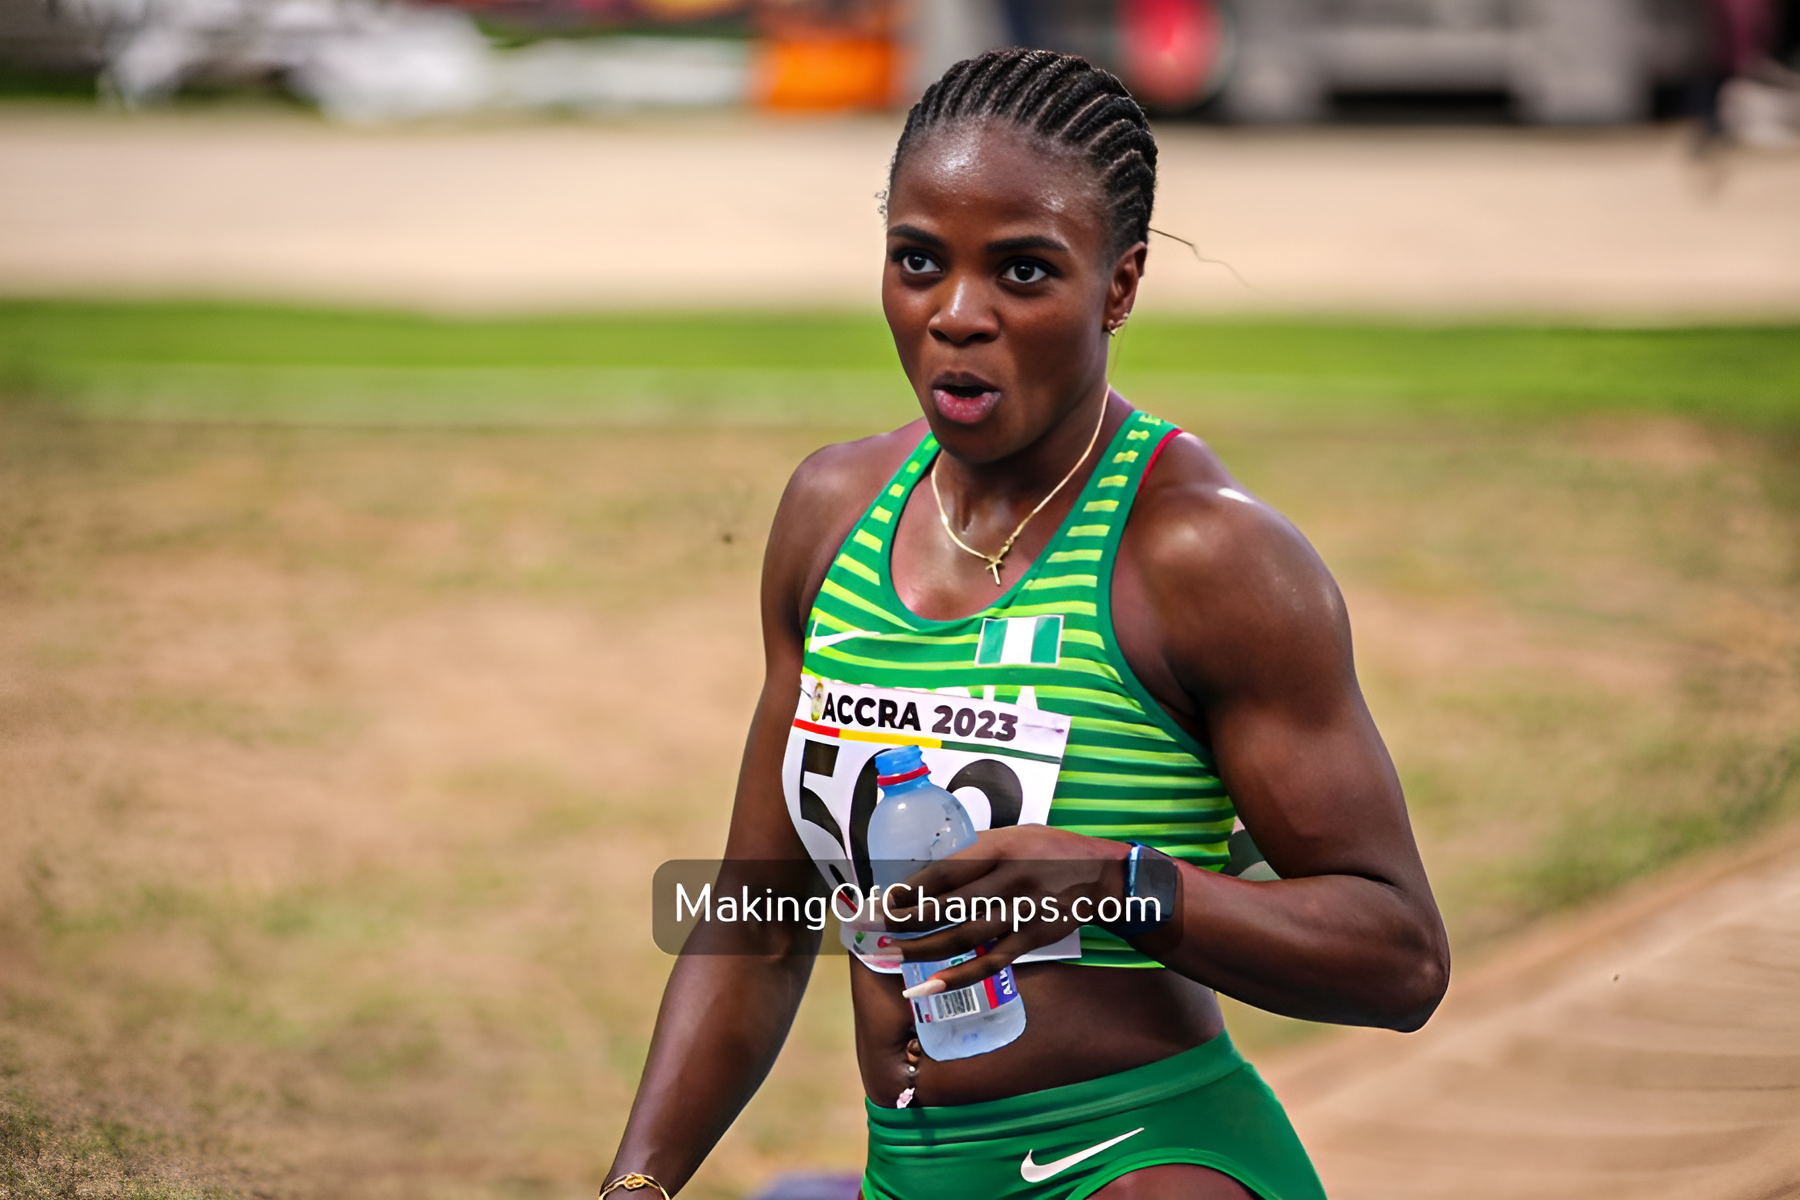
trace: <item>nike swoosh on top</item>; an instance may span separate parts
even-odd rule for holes
[[[881,637],[880,633],[872,631],[852,630],[829,635],[815,635],[809,641],[809,650],[814,651],[850,639],[862,637]]]
[[[1033,1161],[1033,1150],[1026,1155],[1020,1166],[1020,1173],[1025,1182],[1036,1183],[1049,1179],[1070,1167],[1078,1164],[1143,1131],[1144,1126],[1057,1160],[1039,1165]]]

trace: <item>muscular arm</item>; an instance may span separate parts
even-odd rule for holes
[[[1299,533],[1269,508],[1220,492],[1237,490],[1202,445],[1187,439],[1170,446],[1168,469],[1135,516],[1119,592],[1141,617],[1134,629],[1161,646],[1159,662],[1140,640],[1136,654],[1154,694],[1204,732],[1240,817],[1282,880],[1255,884],[1183,866],[1180,935],[1166,929],[1139,939],[1139,947],[1184,974],[1258,1007],[1306,1019],[1411,1029],[1423,1024],[1442,996],[1449,970],[1447,941],[1409,826],[1399,780],[1356,683],[1347,613],[1331,575]]]
[[[678,960],[662,998],[647,1062],[623,1137],[607,1179],[633,1171],[651,1175],[672,1192],[684,1185],[763,1081],[784,1043],[813,968],[820,936],[801,925],[788,926],[757,926],[755,946],[733,945],[729,954],[685,954]],[[875,490],[912,443],[903,432],[817,453],[796,472],[778,509],[764,563],[761,604],[765,651],[765,681],[744,752],[726,848],[727,872],[733,863],[792,864],[790,888],[805,890],[793,880],[817,880],[816,872],[787,815],[779,774],[799,684],[805,617],[832,555]],[[694,938],[719,935],[702,927]],[[733,936],[748,936],[740,925]]]
[[[1317,1021],[1417,1029],[1444,994],[1449,968],[1447,942],[1410,829],[1398,779],[1356,683],[1347,616],[1338,590],[1314,551],[1284,518],[1246,496],[1201,443],[1185,436],[1170,444],[1136,503],[1116,565],[1114,628],[1129,663],[1164,709],[1209,746],[1240,817],[1282,880],[1252,883],[1181,865],[1181,920],[1136,940],[1139,949],[1198,982],[1270,1011]],[[985,833],[978,846],[930,867],[916,879],[932,893],[1056,896],[1064,914],[1078,894],[1093,902],[1120,894],[1125,845],[1034,825]],[[1019,930],[974,922],[909,943],[907,957],[937,960],[997,937],[993,954],[938,974],[946,988],[965,986],[1073,927],[1068,920]]]
[[[678,959],[663,995],[647,1061],[625,1132],[607,1179],[635,1170],[651,1175],[672,1192],[684,1185],[760,1085],[778,1055],[808,983],[818,946],[818,935],[803,928],[760,927],[757,954],[733,945],[730,953],[685,954]],[[789,826],[786,839],[767,810],[774,807],[782,825],[788,824],[777,786],[772,797],[764,780],[779,781],[780,741],[792,712],[792,685],[777,689],[772,676],[764,691],[749,738],[726,857],[766,861],[804,854]],[[702,939],[710,932],[699,928],[693,936]]]

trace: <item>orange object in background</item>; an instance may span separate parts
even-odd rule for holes
[[[897,93],[897,49],[892,41],[884,38],[815,36],[777,37],[762,43],[759,49],[752,89],[755,101],[771,109],[791,111],[836,111],[861,108],[884,108],[892,104]]]
[[[651,18],[678,22],[704,19],[737,13],[746,7],[742,0],[636,0],[636,7],[642,14]]]

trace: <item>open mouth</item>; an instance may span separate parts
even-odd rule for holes
[[[991,412],[1001,397],[1000,390],[986,381],[970,376],[940,377],[932,386],[932,397],[939,414],[947,420],[961,424],[972,424],[980,422]]]

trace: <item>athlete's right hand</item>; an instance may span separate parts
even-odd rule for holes
[[[1128,845],[1040,825],[1027,825],[982,832],[975,845],[916,872],[901,885],[911,890],[906,907],[890,906],[898,919],[887,926],[893,932],[932,931],[899,943],[906,961],[941,961],[990,944],[991,948],[973,960],[937,973],[909,994],[924,995],[969,986],[999,972],[1025,954],[1058,941],[1083,925],[1098,922],[1121,898]],[[970,919],[943,929],[944,911],[958,898]],[[936,909],[915,899],[921,894],[939,902]]]

